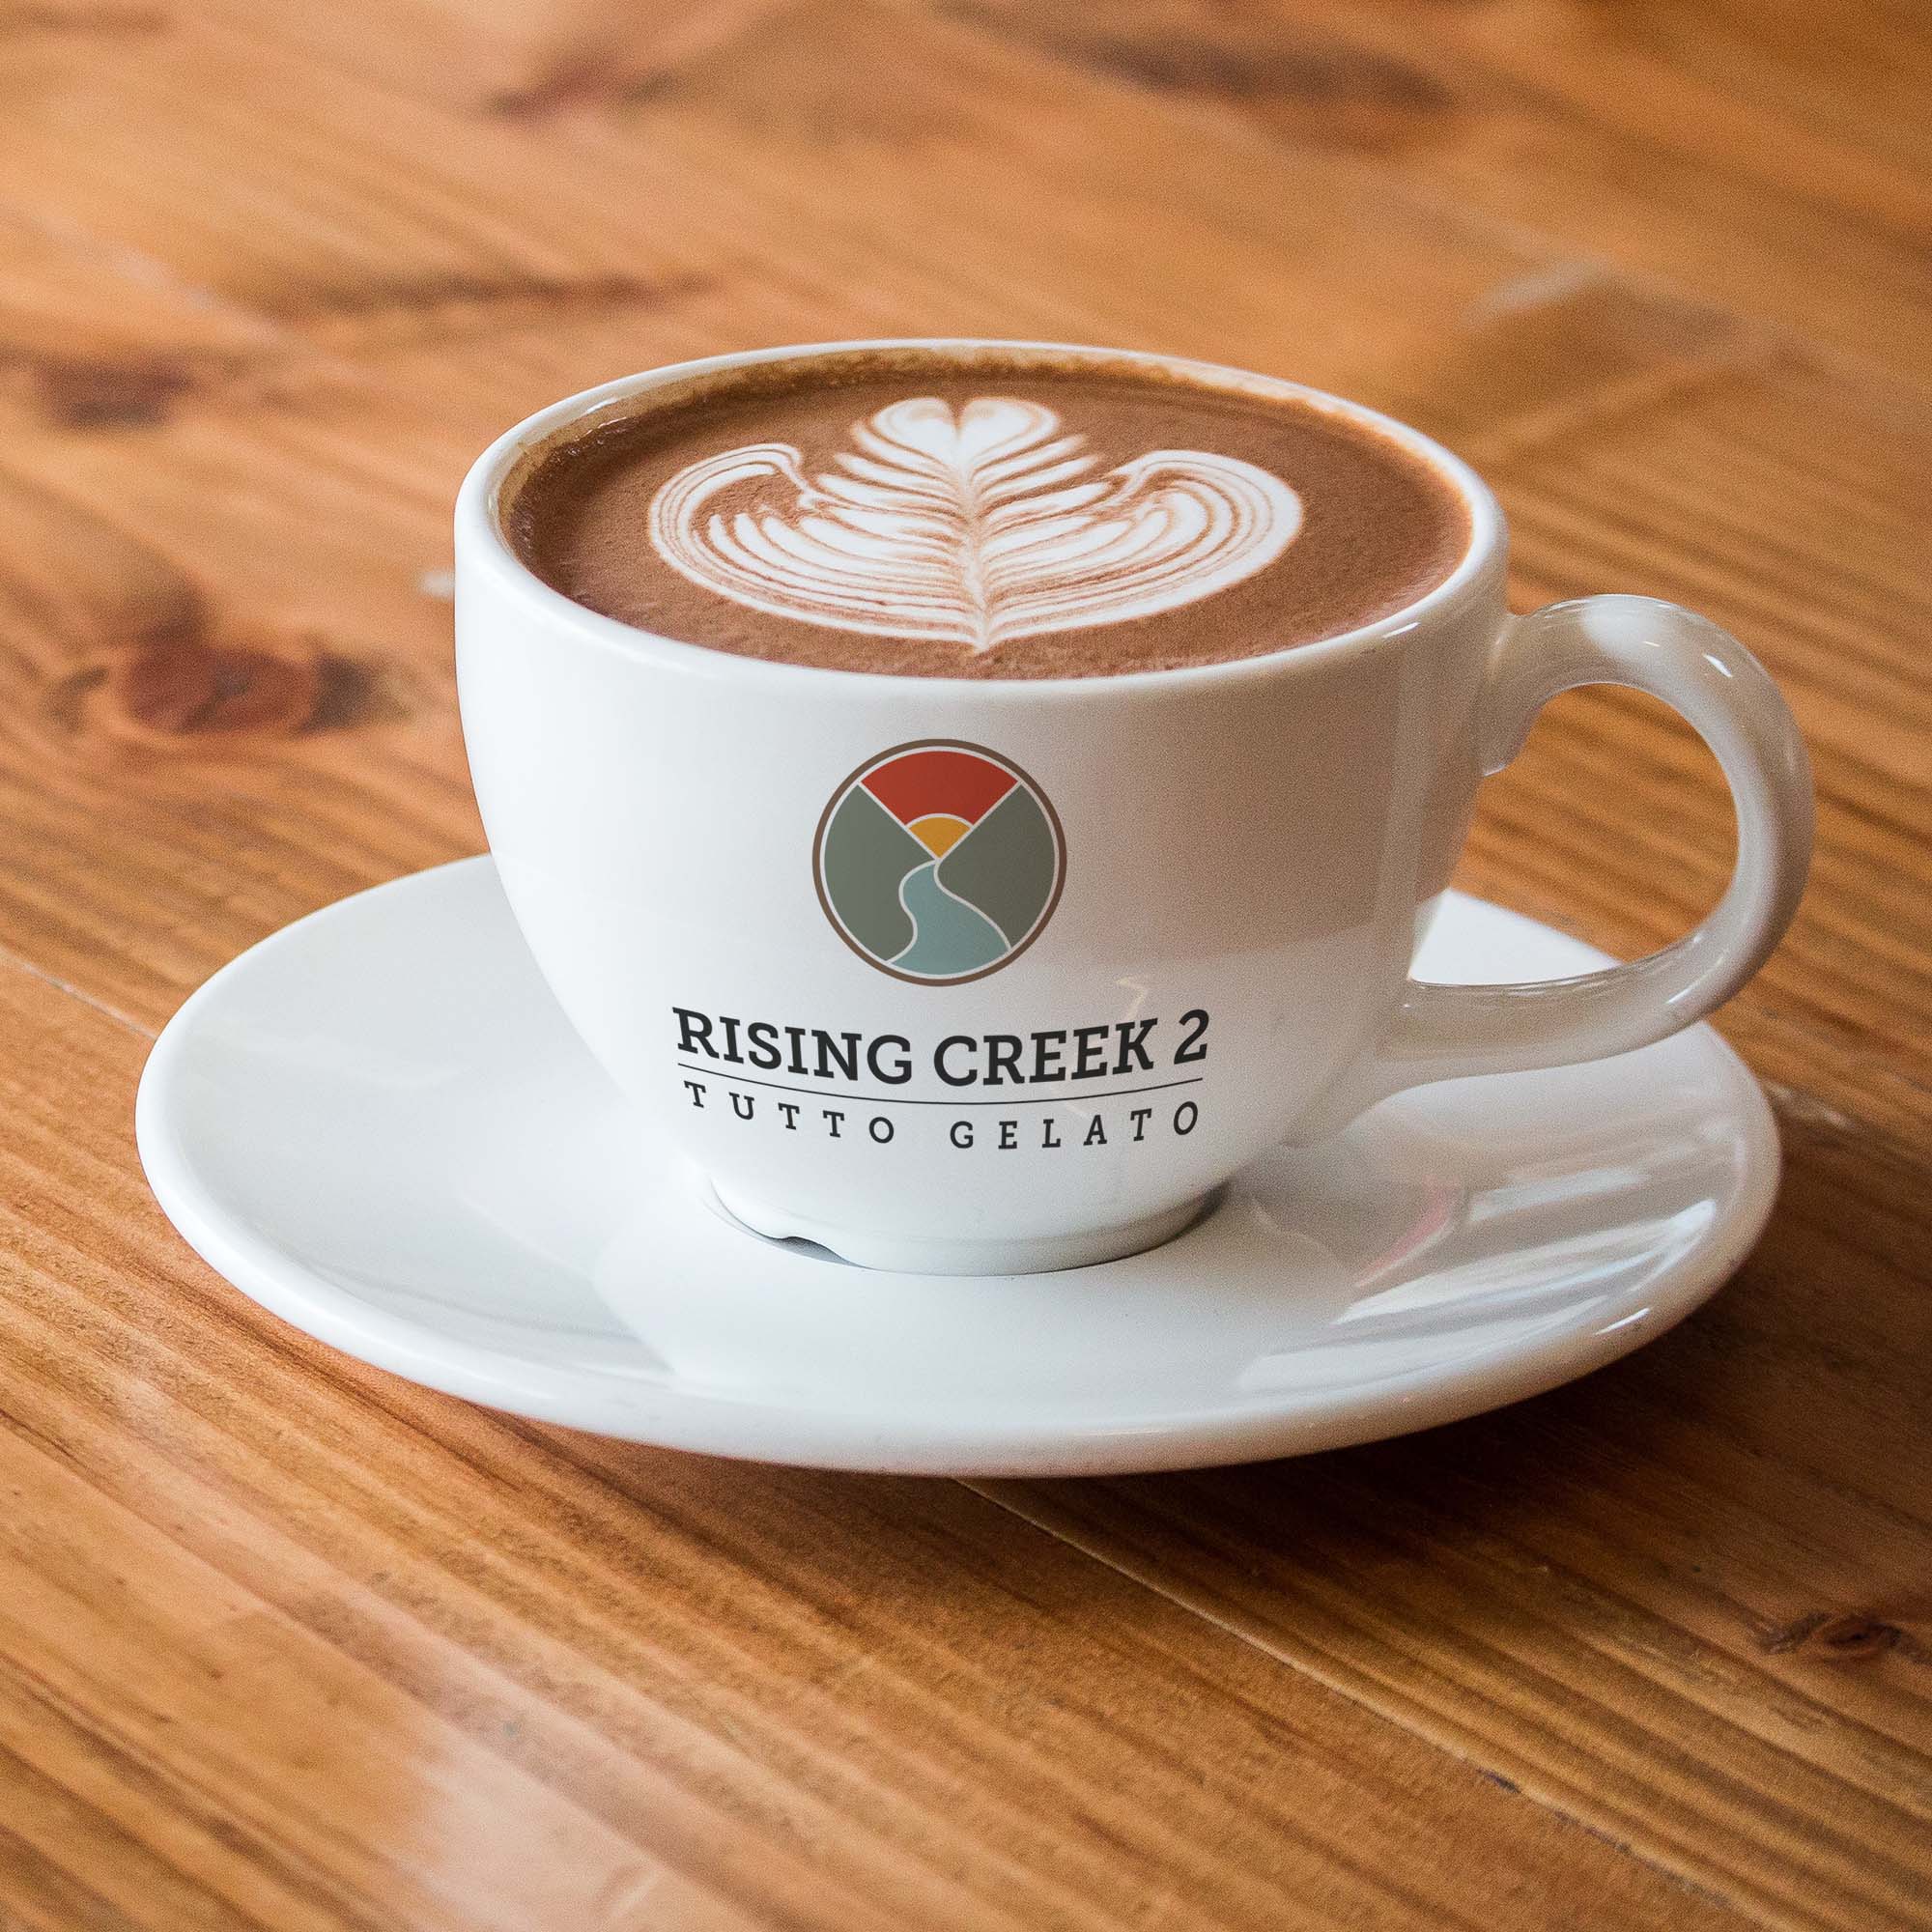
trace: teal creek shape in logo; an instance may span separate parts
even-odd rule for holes
[[[921,983],[949,984],[979,979],[1010,961],[1037,938],[1053,912],[1064,880],[1064,839],[1057,816],[1039,786],[1013,763],[978,745],[929,739],[894,747],[854,771],[835,791],[819,822],[812,857],[819,897],[834,927],[853,950],[884,973]]]

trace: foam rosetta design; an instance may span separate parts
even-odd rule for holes
[[[1098,461],[1050,408],[1008,397],[979,397],[958,408],[927,396],[895,402],[852,427],[853,449],[838,454],[835,469],[808,477],[798,448],[779,441],[745,445],[692,463],[659,489],[649,510],[649,539],[664,561],[693,582],[758,611],[856,633],[959,643],[980,652],[1015,639],[1149,616],[1197,601],[1250,577],[1281,554],[1301,526],[1300,497],[1277,477],[1242,460],[1197,450],[1153,450],[1094,477]]]

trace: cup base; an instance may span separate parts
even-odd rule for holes
[[[1112,1227],[1062,1236],[990,1239],[935,1239],[873,1234],[834,1227],[811,1218],[769,1208],[707,1179],[706,1184],[719,1209],[752,1235],[774,1240],[807,1240],[824,1248],[841,1261],[874,1270],[943,1275],[1017,1275],[1070,1269],[1107,1262],[1158,1246],[1182,1232],[1198,1218],[1210,1196],[1206,1194],[1164,1211]]]

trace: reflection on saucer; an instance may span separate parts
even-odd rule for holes
[[[1075,1473],[1181,1466],[1315,1450],[1430,1426],[1539,1391],[1613,1359],[1682,1319],[1736,1267],[1768,1214],[1777,1165],[1771,1115],[1748,1073],[1706,1026],[1616,1061],[1423,1088],[1382,1104],[1331,1142],[1272,1153],[1236,1178],[1199,1220],[1160,1249],[1063,1273],[981,1278],[887,1274],[753,1235],[729,1219],[699,1177],[643,1128],[570,1031],[526,953],[486,859],[440,868],[342,902],[266,942],[213,979],[169,1024],[144,1074],[137,1120],[143,1160],[163,1208],[194,1247],[242,1291],[309,1333],[395,1374],[510,1411],[668,1447],[855,1468],[959,1473]],[[1478,901],[1449,896],[1423,963],[1440,978],[1492,978],[1533,933],[1541,971],[1601,964],[1590,950]]]

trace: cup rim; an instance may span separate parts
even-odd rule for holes
[[[1357,654],[1411,634],[1478,594],[1499,561],[1506,528],[1499,503],[1480,475],[1453,451],[1396,417],[1312,385],[1197,358],[1152,352],[1033,340],[959,336],[868,338],[764,347],[665,364],[586,388],[539,410],[499,435],[472,464],[458,493],[455,515],[458,599],[464,600],[466,572],[478,569],[491,591],[621,655],[695,674],[809,682],[797,691],[846,692],[921,689],[1002,703],[1083,694],[1120,695],[1283,674],[1293,668]],[[506,487],[529,473],[538,452],[569,441],[650,392],[769,362],[905,352],[992,355],[1153,369],[1237,392],[1304,402],[1371,429],[1410,451],[1456,489],[1469,519],[1469,540],[1458,563],[1438,583],[1395,612],[1327,638],[1232,659],[1139,670],[1053,677],[979,677],[871,671],[753,657],[685,640],[597,612],[549,584],[520,556],[502,526]]]

